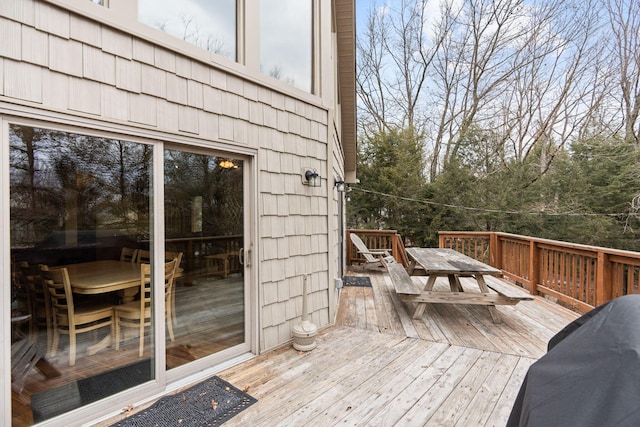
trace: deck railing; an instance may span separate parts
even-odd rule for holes
[[[548,295],[581,312],[585,312],[603,303],[620,296],[640,293],[640,253],[563,242],[497,232],[447,232],[439,232],[439,246],[443,248],[451,248],[502,270],[504,276],[513,280],[533,294]]]

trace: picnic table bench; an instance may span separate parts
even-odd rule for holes
[[[449,249],[419,248],[408,248],[407,252],[411,258],[413,263],[419,264],[429,277],[423,290],[413,280],[411,274],[401,265],[385,258],[385,265],[396,292],[403,301],[418,303],[412,317],[416,319],[421,318],[424,313],[427,303],[442,303],[486,305],[494,322],[501,323],[500,315],[495,306],[499,305],[513,305],[525,300],[533,300],[531,295],[492,276],[500,271],[457,252]],[[450,291],[443,291],[433,290],[437,277],[448,277]],[[479,288],[479,292],[465,292],[461,283],[461,278],[469,283],[474,282]]]

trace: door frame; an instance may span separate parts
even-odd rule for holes
[[[64,422],[73,424],[98,422],[114,414],[114,409],[145,402],[158,397],[252,357],[259,352],[259,287],[257,283],[258,248],[256,244],[258,225],[258,209],[257,148],[163,132],[127,125],[116,124],[85,117],[79,117],[8,104],[0,102],[0,190],[4,209],[0,227],[0,276],[2,304],[0,322],[0,338],[4,344],[0,352],[0,368],[5,372],[11,372],[10,341],[11,332],[10,313],[10,254],[10,217],[7,203],[10,196],[9,125],[14,124],[66,131],[91,136],[124,140],[153,145],[153,215],[163,219],[153,222],[154,238],[153,249],[156,253],[164,253],[164,186],[157,184],[164,181],[163,156],[165,146],[175,146],[242,158],[245,163],[244,222],[245,259],[251,260],[245,268],[245,344],[241,350],[233,348],[184,365],[188,368],[168,371],[160,368],[165,362],[164,328],[155,328],[156,375],[154,380],[93,404],[87,405],[39,425],[59,425]],[[11,377],[6,375],[0,379],[0,397],[4,416],[0,417],[0,424],[11,425]],[[164,299],[155,302],[156,313],[155,324],[164,325]],[[156,262],[154,269],[156,277],[163,275],[162,264]]]

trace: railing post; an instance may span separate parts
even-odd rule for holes
[[[351,264],[352,266],[352,247],[353,245],[350,237],[351,231],[347,229],[345,238],[346,240],[346,264],[350,266]]]
[[[489,264],[494,267],[498,269],[502,269],[501,244],[501,240],[496,232],[491,232],[489,239]]]
[[[538,295],[538,291],[537,287],[540,282],[540,251],[536,242],[532,240],[529,243],[529,257],[528,274],[530,285],[530,289],[529,290],[532,295]]]
[[[392,247],[391,255],[397,260],[399,259],[399,255],[398,240],[400,238],[398,234],[396,233],[391,237]]]
[[[607,254],[600,250],[597,251],[597,268],[595,286],[595,305],[596,307],[612,299],[612,272],[611,263]]]

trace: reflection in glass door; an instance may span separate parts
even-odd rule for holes
[[[170,257],[177,256],[181,260],[173,291],[167,302],[167,321],[171,327],[168,331],[166,347],[167,365],[170,369],[218,352],[245,342],[244,272],[241,255],[244,235],[243,225],[244,207],[243,161],[238,159],[201,154],[177,150],[166,149],[164,153],[165,207],[165,248]]]
[[[136,142],[89,135],[77,132],[11,124],[9,130],[11,285],[11,354],[12,426],[19,427],[41,422],[154,379],[153,328],[141,306],[141,292],[147,282],[142,276],[143,266],[134,256],[143,245],[153,245],[151,205],[153,146]],[[125,328],[125,319],[138,322],[134,328]],[[138,326],[141,321],[146,324],[141,337]],[[114,326],[123,333],[114,334]]]

